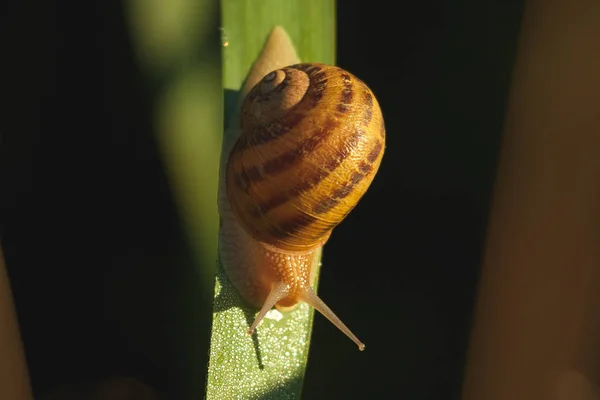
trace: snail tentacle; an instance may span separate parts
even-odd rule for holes
[[[299,299],[311,306],[322,314],[357,345],[360,351],[364,351],[365,346],[327,305],[320,298],[311,287],[306,286]]]

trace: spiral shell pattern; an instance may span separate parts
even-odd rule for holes
[[[226,178],[228,197],[236,219],[247,232],[257,240],[285,251],[296,252],[308,251],[319,247],[327,240],[331,232],[356,205],[370,185],[380,165],[385,146],[385,127],[380,107],[371,90],[360,80],[350,73],[338,67],[304,62],[269,73],[249,92],[242,105],[241,120],[242,133],[232,151],[227,165]]]

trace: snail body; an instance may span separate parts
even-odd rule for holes
[[[323,302],[312,289],[318,252],[335,228],[356,205],[370,185],[380,165],[385,145],[385,129],[382,114],[377,101],[371,90],[355,76],[339,67],[312,63],[301,63],[272,71],[256,84],[243,101],[240,116],[241,135],[230,152],[225,171],[226,191],[220,194],[220,212],[222,217],[221,244],[227,250],[219,252],[228,278],[247,301],[261,309],[250,329],[251,333],[272,306],[286,310],[302,300],[317,309],[354,341],[362,351],[364,346]]]

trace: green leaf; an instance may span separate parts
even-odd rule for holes
[[[300,399],[308,355],[314,310],[303,303],[293,310],[283,313],[272,309],[251,337],[247,332],[258,310],[246,304],[227,278],[220,262],[217,271],[207,388],[207,400],[246,399]],[[252,85],[273,69],[301,61],[334,64],[334,21],[335,15],[334,2],[330,0],[263,1],[233,0],[222,2],[223,81],[225,92],[225,125],[229,127],[224,133],[221,171],[229,150],[239,133],[236,129],[236,112],[240,101]],[[320,252],[315,255],[318,266],[320,258]],[[221,177],[220,186],[224,183]]]

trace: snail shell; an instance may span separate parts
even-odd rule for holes
[[[241,118],[242,135],[231,153],[227,170],[227,188],[233,211],[241,224],[255,239],[283,250],[294,251],[312,250],[321,246],[328,238],[333,228],[341,222],[367,190],[379,166],[383,154],[385,133],[381,112],[374,96],[367,86],[349,73],[337,67],[312,64],[299,64],[271,72],[250,91],[242,107]]]
[[[242,133],[230,153],[226,168],[226,192],[233,221],[223,218],[223,224],[240,225],[235,229],[222,229],[225,234],[224,246],[229,246],[223,265],[230,280],[247,301],[263,308],[250,330],[254,329],[264,314],[274,305],[287,308],[302,300],[316,308],[354,340],[362,350],[364,346],[318,297],[311,287],[314,276],[314,255],[328,239],[332,231],[356,205],[370,185],[381,163],[385,145],[385,128],[378,102],[370,89],[352,74],[338,67],[311,63],[303,63],[289,66],[269,73],[248,93],[241,107],[240,121]]]

